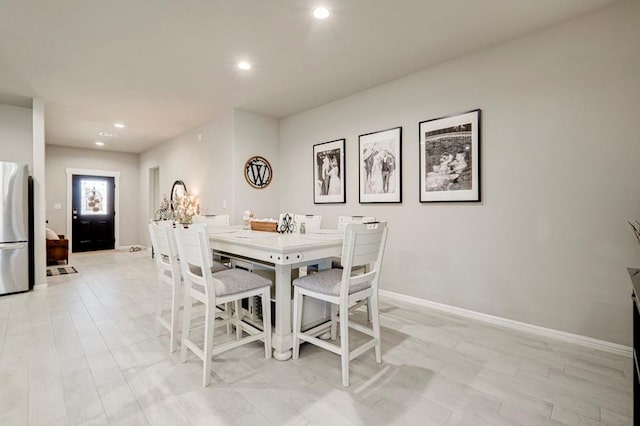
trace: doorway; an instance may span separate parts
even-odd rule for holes
[[[157,210],[160,205],[160,173],[159,166],[157,166],[149,169],[149,219],[155,219],[155,215]]]
[[[120,172],[79,169],[67,169],[67,230],[71,253],[99,250],[105,250],[119,248],[119,184]]]
[[[77,175],[73,175],[72,182],[72,242],[73,252],[80,252],[115,249],[115,230],[114,226],[115,212],[114,201],[115,183],[113,177]]]

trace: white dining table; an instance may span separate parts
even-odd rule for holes
[[[211,248],[215,253],[232,257],[240,257],[272,265],[275,270],[275,322],[272,335],[273,356],[278,360],[286,360],[291,357],[292,339],[292,304],[291,283],[292,269],[314,264],[318,264],[320,269],[331,267],[331,258],[341,256],[343,234],[336,230],[319,230],[315,233],[297,234],[284,234],[228,228],[210,228],[208,231]]]

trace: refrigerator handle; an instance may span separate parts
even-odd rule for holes
[[[0,250],[8,250],[23,249],[27,247],[27,243],[23,242],[20,242],[16,243],[0,243]]]

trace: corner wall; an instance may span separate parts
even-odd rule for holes
[[[35,241],[33,241],[34,253],[34,265],[35,285],[46,285],[46,253],[45,230],[45,211],[46,207],[45,200],[46,183],[45,174],[45,101],[41,98],[33,98],[32,103],[32,159],[33,169],[32,173],[33,179],[34,215],[34,235]]]
[[[365,214],[389,221],[390,231],[381,284],[383,289],[497,316],[626,345],[631,343],[631,316],[630,287],[626,266],[640,266],[640,250],[626,221],[640,218],[639,177],[640,144],[636,122],[640,104],[640,3],[630,0],[520,39],[449,62],[280,121],[280,210],[322,213],[325,227],[335,227],[338,214]],[[476,108],[482,109],[482,203],[418,203],[418,122]],[[397,126],[403,126],[403,205],[358,204],[358,135]],[[346,161],[347,205],[314,205],[312,194],[312,145],[341,138],[347,138]]]
[[[234,179],[236,200],[235,223],[240,225],[245,210],[252,210],[257,218],[278,218],[280,213],[279,206],[279,188],[278,183],[280,179],[279,144],[279,125],[277,120],[257,114],[241,110],[234,109]],[[247,160],[256,155],[262,156],[268,160],[271,165],[273,174],[272,182],[267,187],[260,189],[253,188],[246,181],[244,174],[244,167]]]
[[[4,161],[24,163],[29,165],[30,174],[33,174],[33,112],[31,108],[26,108],[0,104],[0,161]]]
[[[237,109],[233,109],[173,139],[151,149],[141,154],[140,165],[140,229],[145,229],[154,212],[149,211],[149,194],[150,190],[149,169],[159,166],[160,178],[160,199],[165,195],[169,198],[172,183],[179,178],[184,181],[189,192],[199,196],[202,214],[229,214],[231,224],[241,224],[243,211],[250,208],[260,217],[278,217],[279,195],[276,177],[270,186],[261,190],[252,189],[245,181],[243,170],[246,160],[253,155],[264,155],[276,169],[278,163],[278,120]],[[144,231],[140,238],[142,244],[149,245],[149,238]]]
[[[160,200],[165,196],[170,199],[170,190],[174,181],[180,179],[184,182],[189,192],[199,196],[202,214],[228,214],[234,218],[234,194],[232,181],[233,159],[233,112],[229,111],[171,140],[140,154],[140,184],[139,188],[140,228],[142,232],[140,242],[145,245],[150,245],[147,229],[147,225],[156,211],[150,211],[149,195],[150,191],[149,170],[159,166],[160,182]]]

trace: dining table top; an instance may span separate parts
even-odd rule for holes
[[[341,245],[343,240],[343,233],[337,230],[329,229],[321,229],[303,234],[295,233],[280,233],[248,230],[244,230],[238,227],[229,226],[231,227],[211,227],[207,230],[210,240],[215,241],[226,241],[241,245],[274,249],[289,249],[294,250],[312,246],[315,247]]]
[[[305,263],[312,260],[329,258],[333,256],[340,256],[343,242],[343,233],[337,230],[321,229],[303,234],[295,233],[281,233],[247,230],[235,227],[209,227],[207,231],[212,248],[216,251],[238,255],[279,265],[291,265]]]

